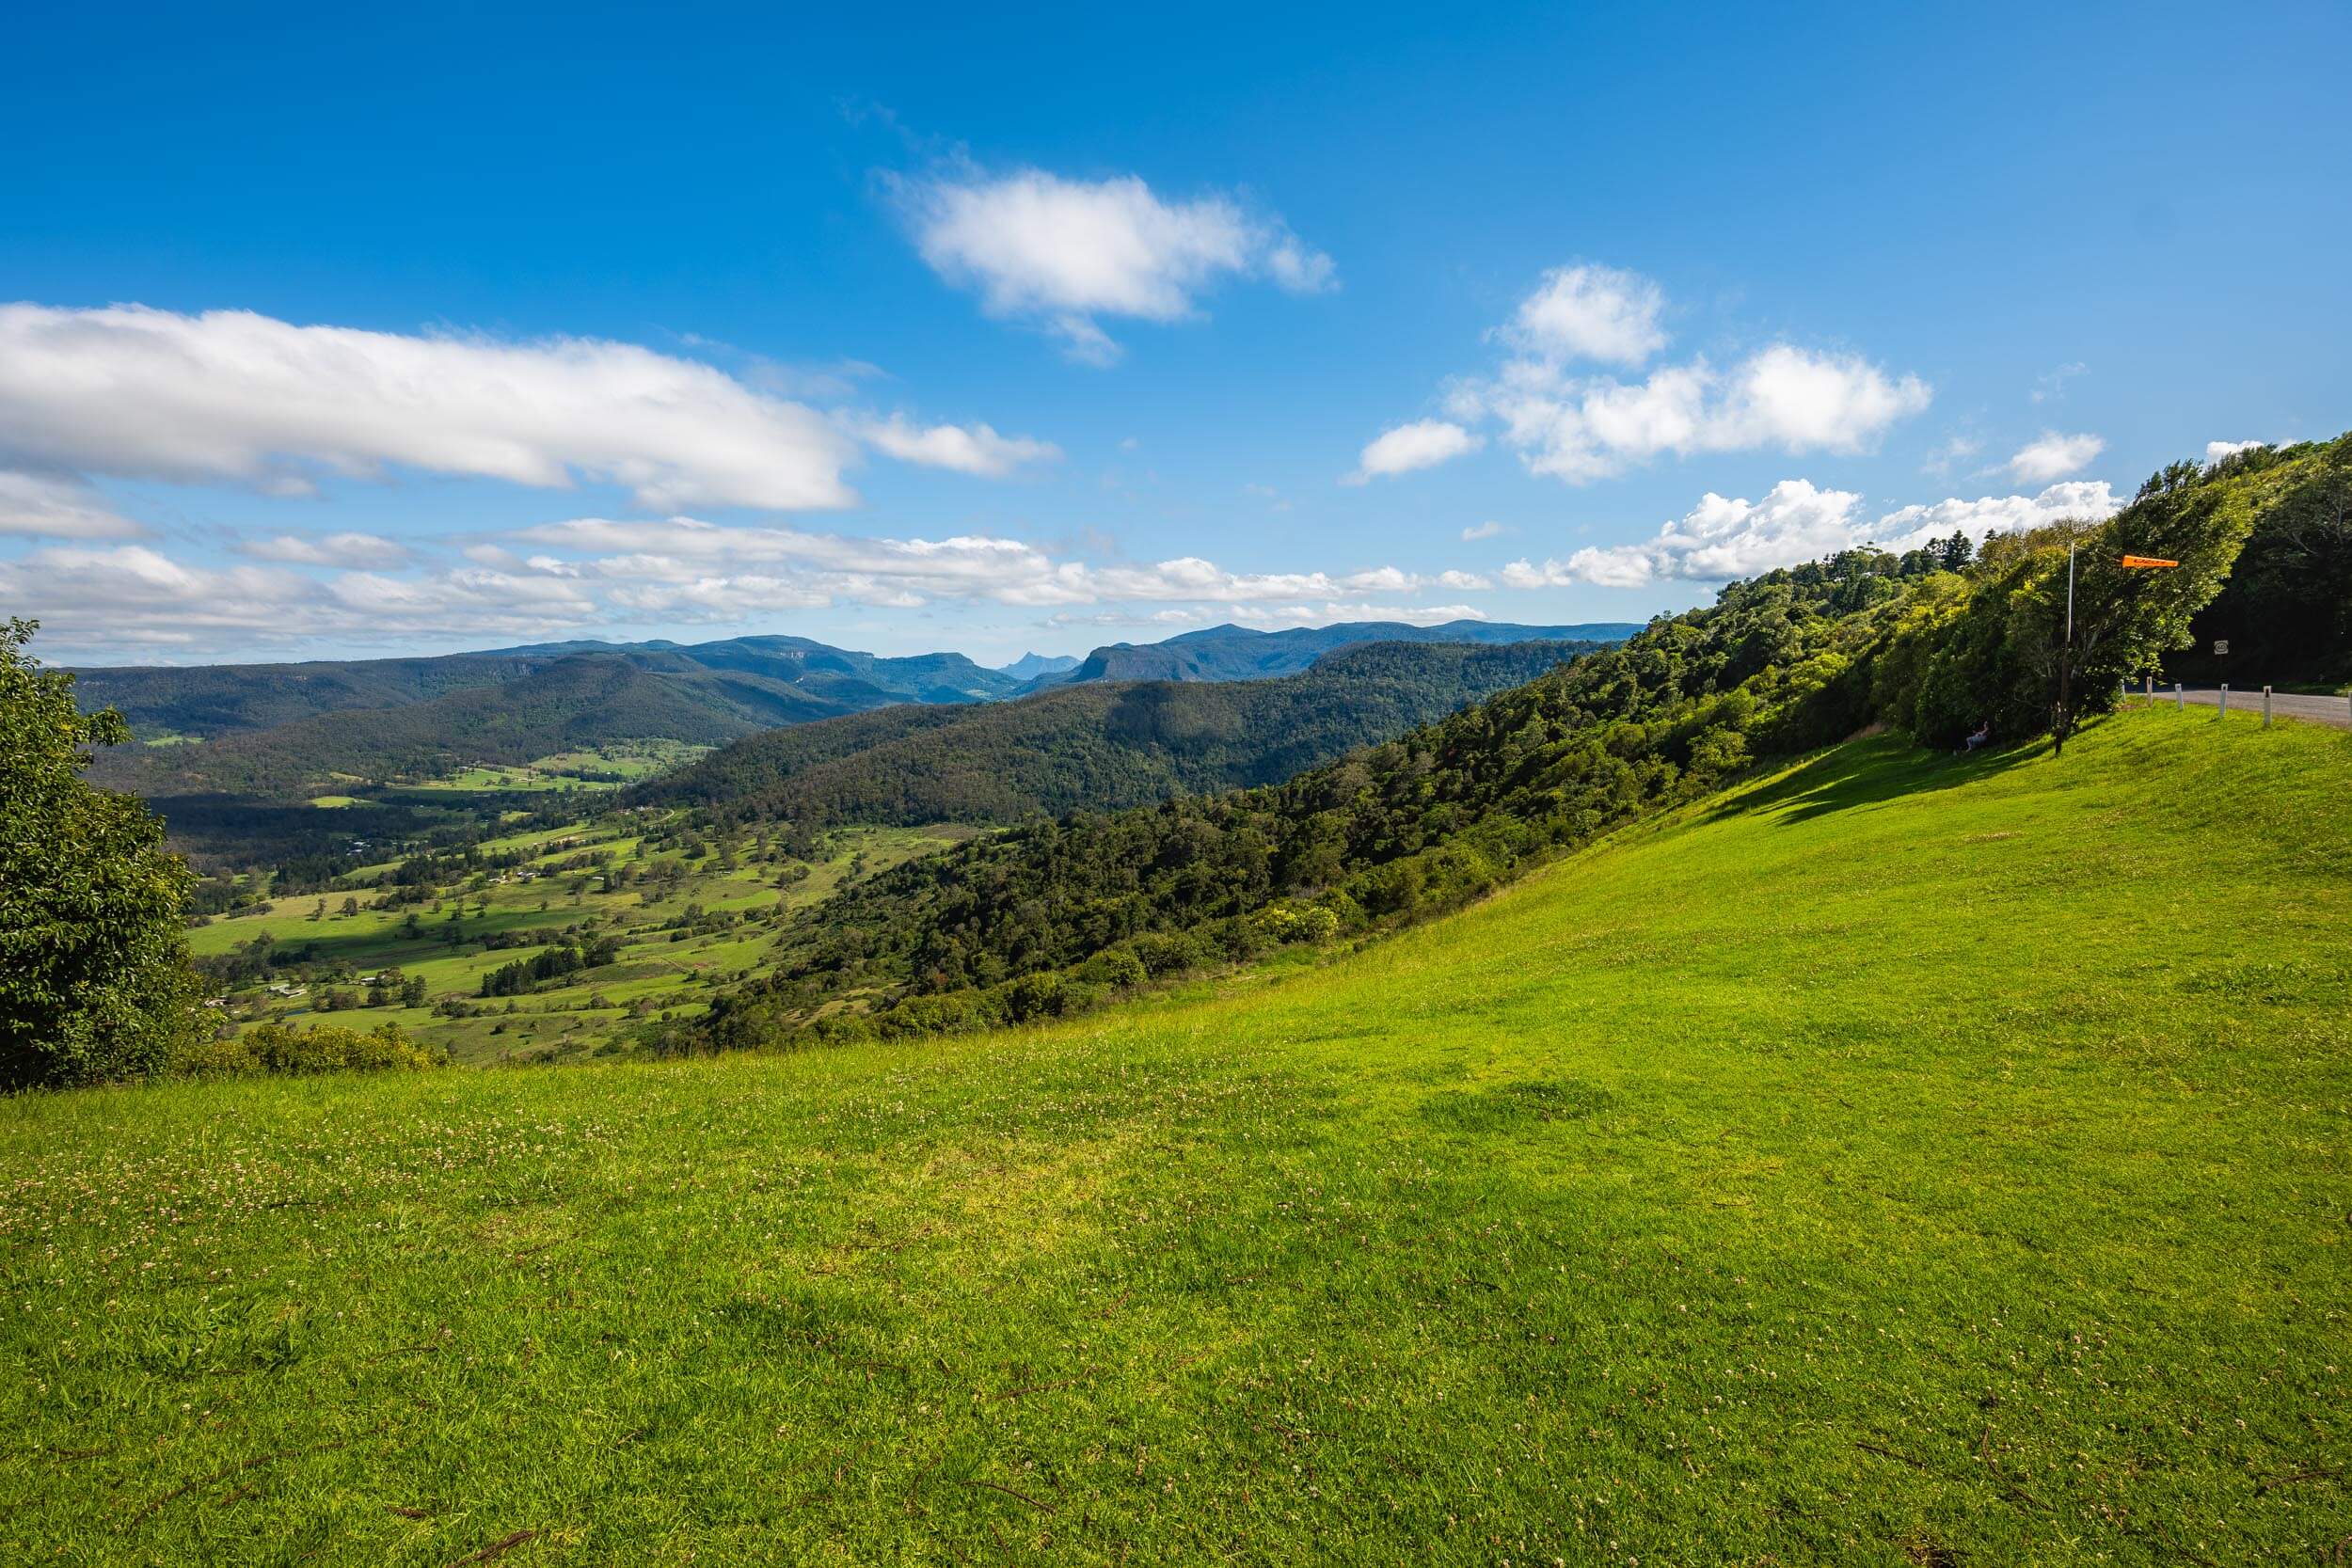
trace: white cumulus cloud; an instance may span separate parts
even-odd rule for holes
[[[1548,271],[1537,290],[1520,302],[1506,331],[1507,339],[1522,350],[1553,360],[1580,358],[1638,366],[1665,344],[1667,338],[1658,323],[1665,304],[1657,283],[1633,273],[1598,265],[1576,265]]]
[[[31,605],[43,622],[42,641],[54,647],[108,657],[129,649],[170,650],[185,656],[311,641],[394,643],[422,638],[541,637],[595,624],[602,610],[578,585],[550,577],[465,568],[400,578],[371,572],[344,572],[326,578],[281,566],[237,566],[216,569],[184,563],[142,545],[47,547],[0,564],[0,601]]]
[[[1192,555],[1146,563],[1067,561],[1025,541],[985,535],[960,535],[938,540],[849,536],[775,527],[724,526],[682,516],[659,521],[581,518],[530,528],[519,536],[548,553],[531,558],[532,568],[552,574],[636,584],[706,582],[751,571],[799,583],[810,592],[864,603],[905,605],[946,598],[1042,607],[1117,602],[1216,601],[1236,603],[1338,598],[1352,594],[1416,591],[1436,580],[1389,565],[1342,571],[1242,573]]]
[[[2273,443],[2261,440],[2221,441],[2207,442],[2204,449],[2206,465],[2210,466],[2240,452],[2265,448]]]
[[[1657,284],[1631,273],[1586,264],[1551,271],[1493,336],[1514,351],[1488,373],[1456,379],[1446,390],[1448,426],[1469,441],[1489,421],[1530,471],[1579,483],[1619,474],[1659,457],[1740,451],[1857,452],[1867,450],[1895,423],[1928,407],[1933,389],[1917,375],[1889,372],[1859,355],[1775,342],[1721,366],[1703,356],[1656,367],[1636,379],[1590,372],[1577,362],[1592,360],[1640,366],[1667,341],[1659,322],[1665,301]],[[1399,429],[1428,431],[1437,420]],[[1359,477],[1378,471],[1367,460]]]
[[[2105,439],[2091,433],[2068,435],[2048,431],[2017,451],[2005,466],[2020,482],[2042,483],[2074,474],[2093,461],[2105,450]]]
[[[853,499],[840,474],[855,450],[818,411],[755,391],[711,367],[617,342],[570,338],[518,343],[476,337],[420,337],[330,326],[301,326],[240,309],[186,315],[135,306],[77,309],[0,305],[0,451],[48,467],[190,482],[241,481],[281,491],[306,489],[315,472],[370,476],[394,467],[558,488],[586,478],[618,483],[649,508],[702,503],[781,510],[841,506]]]
[[[1498,537],[1507,531],[1499,521],[1487,520],[1475,525],[1466,526],[1459,531],[1462,542],[1475,542]]]
[[[1682,517],[1665,523],[1655,537],[1639,543],[1581,548],[1564,560],[1515,561],[1501,573],[1505,587],[1533,589],[1581,584],[1638,588],[1662,579],[1724,581],[1799,563],[1868,543],[1898,552],[1958,531],[1976,539],[1986,533],[2021,531],[2067,518],[2103,520],[2122,505],[2106,483],[2074,482],[2054,485],[2034,496],[1991,497],[1909,506],[1873,517],[1864,515],[1859,493],[1818,487],[1805,480],[1784,480],[1757,502],[1708,493]]]
[[[1166,200],[1135,175],[1085,182],[1029,168],[997,176],[968,169],[933,177],[890,181],[909,218],[919,254],[944,279],[977,289],[989,314],[1041,323],[1062,337],[1072,356],[1096,365],[1114,361],[1121,351],[1098,324],[1097,317],[1127,317],[1165,323],[1195,314],[1199,295],[1223,277],[1263,277],[1291,292],[1311,293],[1332,286],[1335,269],[1329,258],[1300,242],[1279,219],[1251,214],[1231,198],[1216,194],[1190,200]]]
[[[69,479],[0,469],[0,535],[29,535],[67,539],[126,538],[143,536],[148,531],[139,524],[116,513],[88,486]]]
[[[1530,471],[1579,483],[1614,475],[1661,456],[1752,450],[1851,452],[1866,450],[1894,422],[1929,405],[1931,390],[1915,375],[1895,376],[1858,356],[1774,344],[1723,371],[1703,359],[1659,369],[1639,382],[1568,376],[1532,362],[1518,361],[1491,382],[1456,388],[1455,405],[1493,415]]]
[[[1003,436],[988,424],[920,426],[895,413],[886,420],[856,416],[847,424],[866,443],[900,461],[985,477],[1003,477],[1026,463],[1058,460],[1061,451],[1054,443],[1025,437]]]
[[[1436,420],[1424,420],[1391,428],[1364,447],[1357,469],[1345,478],[1345,483],[1360,484],[1378,477],[1391,477],[1438,465],[1474,451],[1484,444],[1484,439],[1456,423]]]
[[[237,551],[251,558],[295,564],[370,569],[394,568],[408,562],[411,551],[396,541],[365,532],[348,531],[314,538],[287,534],[239,543]]]
[[[1973,499],[1949,499],[1931,504],[1907,506],[1881,516],[1868,532],[1871,542],[1897,551],[1916,547],[1930,539],[1963,532],[1975,541],[1989,533],[2023,532],[2064,520],[2105,520],[2124,504],[2107,482],[2073,481],[2053,484],[2031,496],[1983,497]]]

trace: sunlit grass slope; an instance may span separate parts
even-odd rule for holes
[[[2106,721],[2068,751],[1957,761],[1870,740],[1552,869],[1482,908],[1341,959],[1023,1036],[787,1058],[168,1088],[22,1100],[2,1107],[0,1557],[9,1560],[445,1563],[509,1540],[499,1562],[2242,1562],[2322,1560],[2352,1528],[2352,735],[2156,711]]]

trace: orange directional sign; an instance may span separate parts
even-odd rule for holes
[[[2121,558],[2121,565],[2129,568],[2164,568],[2176,567],[2181,563],[2176,560],[2154,558],[2125,554]]]

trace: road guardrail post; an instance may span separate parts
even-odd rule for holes
[[[2185,712],[2185,686],[2177,681],[2174,688],[2176,702],[2176,709]]]
[[[2217,717],[2217,721],[2226,719],[2229,704],[2230,689],[2227,683],[2222,683],[2219,689],[2218,705]]]
[[[2265,728],[2271,727],[2272,720],[2272,688],[2266,684],[2263,689],[2263,723]]]

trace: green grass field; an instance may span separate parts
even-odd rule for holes
[[[523,764],[477,766],[456,769],[443,775],[392,785],[380,792],[389,800],[418,794],[503,792],[609,791],[682,765],[708,752],[710,747],[668,740],[621,742],[603,748],[551,754]]]
[[[2069,749],[1957,761],[1867,740],[1565,862],[1467,913],[1324,962],[1295,962],[1039,1032],[784,1057],[173,1086],[21,1098],[0,1107],[8,1379],[0,1383],[0,1556],[11,1561],[453,1564],[761,1562],[2218,1563],[2337,1561],[2351,1532],[2352,735],[2154,711],[2100,723]]]

